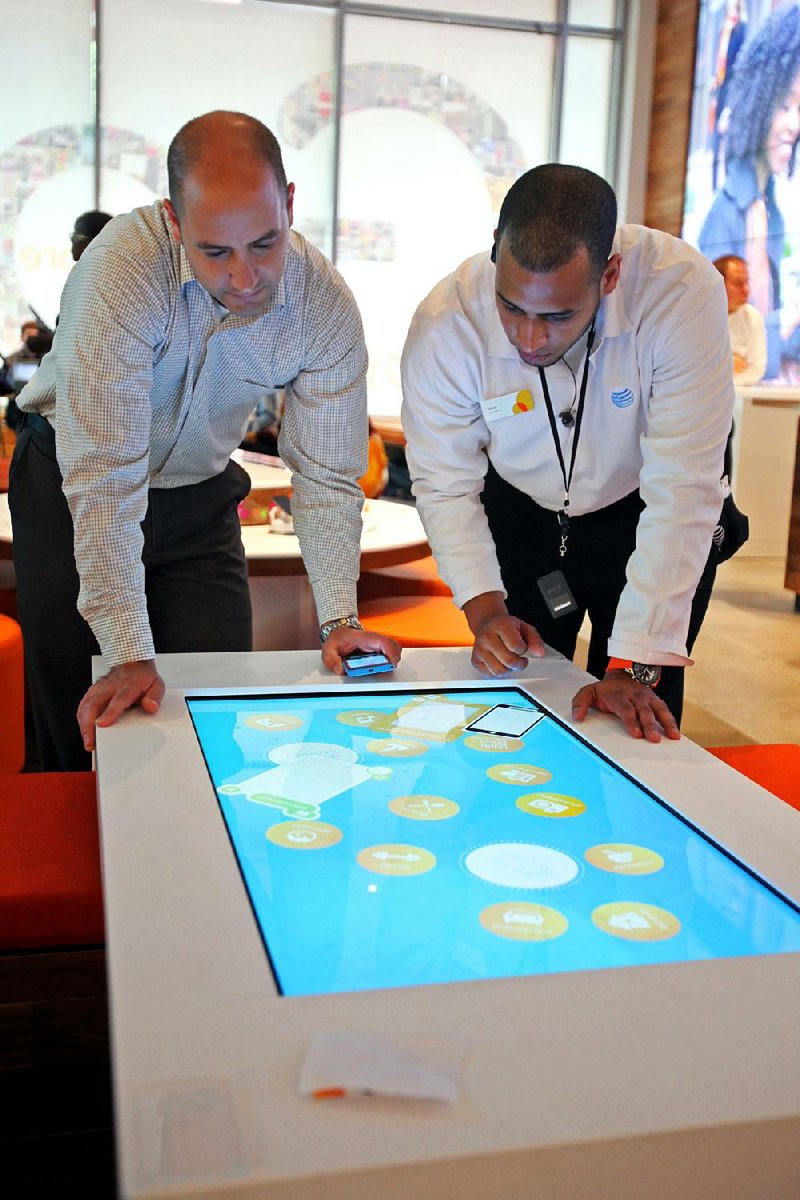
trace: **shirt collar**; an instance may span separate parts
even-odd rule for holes
[[[595,349],[599,348],[605,338],[618,336],[629,333],[633,325],[625,309],[623,284],[624,254],[620,268],[620,275],[615,289],[602,299],[598,313]],[[612,246],[612,253],[622,253],[619,243],[619,237],[617,233]]]
[[[185,287],[186,284],[197,281],[182,244],[178,246],[179,252],[179,276],[181,288]]]

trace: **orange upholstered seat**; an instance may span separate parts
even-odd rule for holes
[[[471,646],[474,640],[463,612],[455,606],[452,600],[443,596],[395,596],[390,598],[376,599],[359,606],[359,618],[366,629],[393,637],[402,647],[446,647]]]
[[[800,745],[794,744],[750,745],[708,749],[711,753],[800,811]]]
[[[98,944],[104,942],[104,930],[95,774],[89,772],[0,775],[0,951]]]
[[[23,643],[20,627],[14,619],[0,613],[0,697],[0,773],[21,771],[25,759]]]
[[[362,572],[358,586],[359,602],[365,602],[373,599],[412,595],[429,595],[452,596],[451,591],[439,576],[433,556],[429,556],[415,561]]]

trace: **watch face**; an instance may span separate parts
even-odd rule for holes
[[[651,665],[636,663],[632,663],[632,672],[635,679],[646,686],[653,687],[657,685],[660,679],[661,673],[661,667],[656,665]]]

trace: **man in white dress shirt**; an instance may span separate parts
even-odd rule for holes
[[[678,737],[685,666],[707,605],[715,571],[712,537],[722,506],[721,471],[733,403],[724,287],[712,264],[680,240],[639,226],[616,227],[616,200],[608,183],[582,168],[551,164],[529,171],[512,186],[502,206],[493,250],[470,259],[436,287],[415,313],[403,355],[404,423],[414,493],[438,566],[474,632],[473,664],[493,677],[524,668],[529,654],[543,654],[543,640],[571,658],[584,614],[593,624],[588,669],[600,680],[577,693],[572,713],[581,720],[591,707],[616,714],[634,737]]]

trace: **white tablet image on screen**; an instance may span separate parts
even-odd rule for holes
[[[477,732],[506,737],[522,737],[543,718],[544,712],[535,712],[530,709],[506,704],[498,704],[465,727],[468,732]]]

